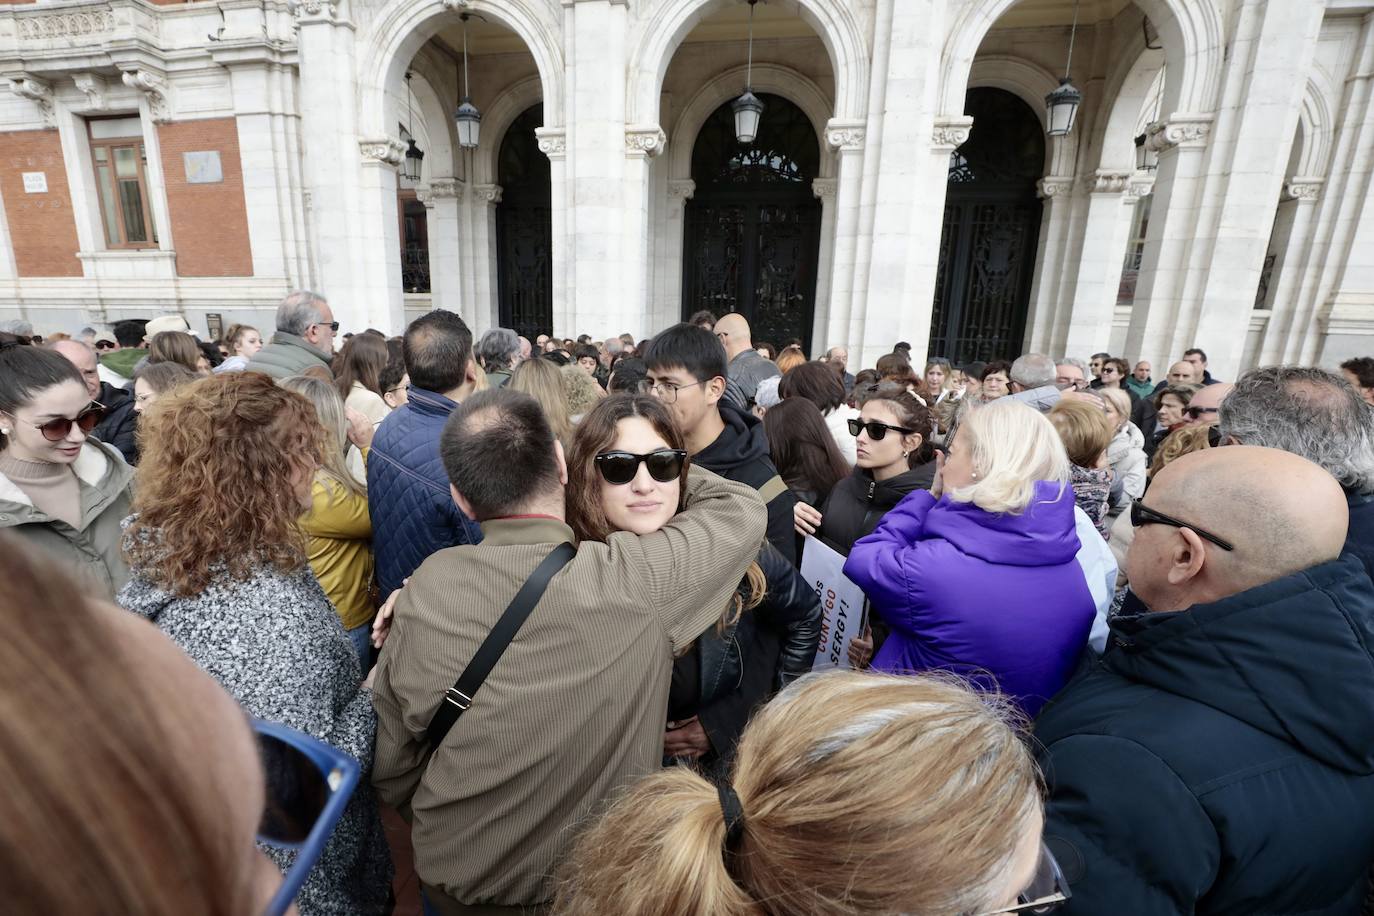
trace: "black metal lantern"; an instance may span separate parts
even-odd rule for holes
[[[479,146],[481,113],[471,102],[468,92],[468,61],[467,22],[470,14],[465,13],[461,16],[463,23],[463,85],[461,102],[455,112],[456,127],[460,148],[471,149]]]
[[[754,8],[758,0],[749,0],[750,11],[749,17],[748,61],[745,92],[731,104],[734,116],[736,139],[741,144],[753,143],[758,134],[762,114],[765,108],[764,103],[752,93],[752,49]]]
[[[1060,80],[1059,86],[1045,97],[1047,109],[1047,133],[1051,136],[1064,136],[1071,133],[1083,95],[1070,83],[1070,74],[1079,8],[1079,1],[1075,0],[1074,11],[1065,74]]]
[[[1152,171],[1157,167],[1158,157],[1157,151],[1150,149],[1147,142],[1148,136],[1148,131],[1139,135],[1135,138],[1136,156],[1136,169],[1143,171]]]
[[[405,76],[407,91],[407,147],[401,173],[403,177],[412,182],[419,182],[421,175],[421,170],[424,154],[415,141],[413,134],[413,115],[411,85],[412,74],[408,71]]]

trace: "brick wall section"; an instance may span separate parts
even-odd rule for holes
[[[58,131],[52,130],[0,132],[0,194],[3,198],[19,276],[25,277],[82,276],[82,266],[76,255],[78,243],[65,166]],[[26,172],[43,172],[46,177],[48,193],[28,193],[24,191],[22,176]]]
[[[236,122],[233,117],[168,123],[158,127],[163,169],[177,261],[177,271],[179,276],[253,276],[253,271]],[[187,183],[184,152],[219,151],[224,181],[208,184]]]

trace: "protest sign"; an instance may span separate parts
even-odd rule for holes
[[[865,597],[861,589],[843,575],[845,557],[813,537],[806,537],[800,572],[815,591],[822,605],[823,613],[822,632],[812,670],[818,671],[849,668],[849,643],[863,633]]]

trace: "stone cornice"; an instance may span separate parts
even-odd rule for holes
[[[341,0],[288,0],[288,8],[299,23],[329,22],[338,22],[338,10]]]
[[[56,126],[56,122],[52,88],[48,82],[25,74],[17,74],[9,78],[9,84],[13,92],[21,97],[34,102],[39,108],[42,115],[44,125],[51,128]]]
[[[1210,135],[1213,119],[1211,114],[1176,114],[1169,119],[1152,123],[1146,129],[1146,147],[1155,152],[1163,152],[1176,147],[1186,149],[1199,149],[1205,146]]]
[[[973,123],[973,118],[966,116],[948,118],[937,118],[933,126],[931,142],[933,148],[952,151],[966,142],[970,134]]]
[[[833,178],[817,178],[812,181],[812,192],[814,197],[826,203],[832,202],[834,200],[837,188],[837,180]]]
[[[501,203],[503,190],[500,185],[494,184],[481,184],[473,187],[474,198],[493,205]]]
[[[1314,201],[1318,199],[1322,188],[1325,182],[1325,178],[1313,176],[1292,176],[1285,184],[1285,193],[1289,198],[1304,201]]]
[[[430,197],[434,199],[451,198],[462,199],[466,191],[466,185],[457,178],[431,178],[428,191]]]
[[[1076,180],[1071,176],[1047,176],[1037,181],[1037,194],[1043,198],[1053,198],[1057,196],[1066,195],[1072,192]]]
[[[1125,193],[1128,189],[1133,173],[1128,171],[1104,170],[1097,170],[1090,181],[1091,186],[1090,193]]]
[[[125,85],[143,93],[148,102],[152,120],[160,123],[170,121],[172,116],[167,83],[161,75],[145,68],[141,67],[137,69],[125,70],[122,75],[122,80]]]
[[[407,146],[398,139],[387,137],[379,138],[363,138],[358,141],[360,152],[365,162],[384,164],[392,167],[399,166],[403,160]]]
[[[827,143],[831,148],[843,151],[853,151],[862,150],[866,141],[866,122],[862,120],[850,120],[832,119],[826,125],[825,134]]]
[[[562,159],[566,157],[566,128],[553,128],[539,127],[535,131],[540,151],[551,159]]]
[[[628,157],[654,157],[660,154],[666,145],[666,136],[663,130],[656,125],[628,127],[625,133],[625,152]]]

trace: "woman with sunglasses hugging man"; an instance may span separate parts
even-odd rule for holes
[[[667,714],[664,757],[695,761],[701,770],[724,776],[749,715],[782,685],[811,670],[820,632],[821,609],[815,594],[786,559],[765,541],[757,562],[751,566],[731,604],[724,608],[717,623],[699,636],[688,651],[675,660]],[[659,530],[680,510],[688,463],[683,439],[662,401],[648,396],[614,395],[594,406],[578,426],[569,456],[568,522],[579,540],[603,541],[615,530],[643,535]]]
[[[88,436],[104,416],[104,408],[92,399],[76,367],[58,353],[29,345],[10,335],[0,335],[0,529],[7,529],[52,556],[88,590],[109,599],[128,579],[128,571],[120,550],[120,521],[129,514],[133,472],[117,450]]]
[[[872,532],[887,513],[912,491],[930,489],[936,475],[935,450],[928,438],[933,426],[933,413],[900,384],[883,383],[863,401],[859,418],[848,420],[848,431],[856,442],[857,463],[851,475],[837,484],[819,511],[799,501],[793,512],[797,532],[802,535],[813,535],[846,556],[856,541]],[[856,668],[866,667],[887,636],[887,626],[882,620],[871,615],[863,637],[851,641],[850,662]]]

